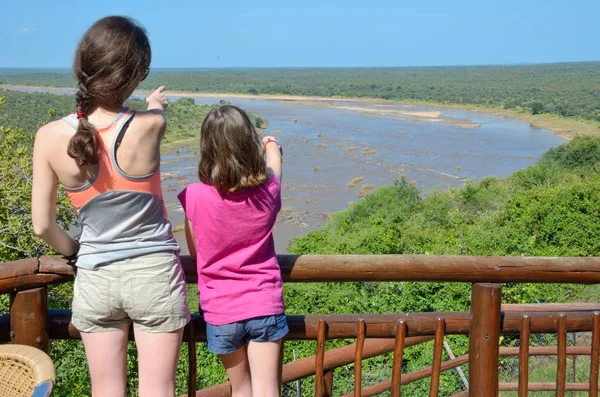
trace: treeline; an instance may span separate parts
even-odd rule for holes
[[[459,104],[522,110],[535,114],[544,113],[600,121],[600,62],[586,62],[533,65],[452,67],[372,68],[298,68],[244,69],[177,69],[153,70],[140,87],[148,90],[164,83],[170,90],[255,94],[277,94],[333,97],[362,97],[433,102],[447,104]],[[17,84],[66,87],[74,87],[75,83],[70,73],[54,71],[44,72],[32,70],[26,71],[0,69],[0,84]]]
[[[380,188],[348,209],[338,213],[319,230],[298,238],[291,244],[290,252],[294,254],[402,254],[532,256],[600,256],[600,238],[600,137],[577,137],[568,143],[549,150],[535,165],[519,171],[504,179],[489,177],[463,187],[424,195],[404,179],[391,186]],[[312,313],[388,313],[469,311],[471,285],[459,283],[405,283],[368,283],[286,284],[286,305],[290,313],[306,311],[307,306]],[[512,284],[503,286],[503,303],[566,302],[586,295],[581,285]],[[431,365],[432,344],[409,349],[405,364],[405,371],[413,371]],[[452,395],[464,387],[453,370],[442,374],[441,395]],[[427,395],[428,382],[424,380],[407,386],[402,390],[408,395]],[[468,352],[467,338],[452,337],[448,340],[456,356]],[[391,368],[391,357],[387,356],[383,362],[366,363],[363,371],[376,370],[377,366]],[[514,345],[515,339],[505,335],[503,345]],[[389,378],[389,371],[381,371],[380,381]]]
[[[0,97],[6,97],[5,104],[0,112],[0,125],[22,128],[31,134],[37,130],[41,122],[46,122],[63,117],[75,112],[75,100],[73,96],[44,93],[29,93],[0,89]],[[192,98],[184,97],[170,104],[165,113],[167,120],[167,130],[163,142],[170,143],[199,137],[200,126],[205,116],[211,108],[220,104],[208,106],[196,104]],[[147,108],[146,102],[141,99],[130,99],[124,104],[132,109],[143,110]],[[250,113],[249,116],[257,127],[263,127],[267,123],[256,114]]]

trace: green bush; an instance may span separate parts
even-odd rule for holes
[[[547,152],[537,164],[517,172],[505,179],[489,178],[457,188],[421,196],[415,187],[402,180],[391,186],[380,188],[348,209],[337,213],[319,230],[293,240],[289,251],[295,254],[402,254],[536,256],[600,256],[600,188],[600,176],[596,171],[600,166],[600,137],[576,139]],[[404,282],[400,283],[342,283],[285,285],[286,306],[290,312],[302,312],[306,306],[313,313],[379,313],[465,311],[470,307],[470,285],[463,283],[429,283]],[[505,284],[503,290],[503,303],[564,302],[573,299],[584,289],[578,285],[522,284]],[[424,344],[407,350],[405,371],[412,371],[431,365],[432,346]],[[444,374],[441,395],[450,395],[464,388],[455,371]],[[429,380],[424,380],[402,388],[407,395],[427,394]],[[464,354],[468,349],[466,338],[458,336],[451,339],[455,355]],[[389,356],[388,361],[380,364],[389,367],[391,363]],[[351,382],[337,377],[335,382]],[[505,344],[513,343],[511,338],[505,338]],[[383,373],[379,382],[386,378]]]

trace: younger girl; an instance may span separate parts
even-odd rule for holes
[[[280,185],[282,166],[280,145],[271,137],[265,137],[262,142],[247,114],[236,106],[221,106],[210,111],[204,120],[201,129],[199,175],[200,183],[191,184],[178,195],[186,215],[186,237],[191,256],[197,259],[198,282],[201,305],[207,325],[208,349],[220,356],[230,379],[233,397],[274,397],[280,395],[280,357],[281,341],[288,331],[284,310],[280,269],[276,258],[272,231],[281,206]]]

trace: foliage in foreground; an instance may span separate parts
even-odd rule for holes
[[[289,250],[295,254],[406,254],[540,256],[600,256],[600,189],[600,137],[581,137],[547,152],[537,164],[517,172],[505,179],[489,178],[466,186],[423,196],[413,185],[402,179],[392,186],[380,188],[348,209],[337,214],[323,228],[296,239]],[[470,285],[459,283],[454,284],[406,282],[402,283],[286,284],[286,304],[290,312],[320,313],[384,313],[438,311],[467,311],[470,305]],[[565,285],[510,284],[503,287],[503,303],[563,302],[572,300],[583,286]],[[431,365],[432,345],[412,347],[407,353],[405,371],[411,371]],[[443,375],[441,395],[449,395],[463,389],[457,374],[452,371]],[[429,381],[425,380],[405,387],[407,395],[426,395]],[[468,345],[465,337],[448,338],[455,355],[466,353]],[[298,350],[308,349],[307,344],[297,343]],[[515,341],[508,336],[502,343],[509,345]],[[377,369],[370,363],[365,365],[366,371]],[[377,380],[390,379],[388,373]],[[387,368],[391,365],[388,357]]]

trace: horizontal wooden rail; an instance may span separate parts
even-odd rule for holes
[[[359,319],[364,319],[367,326],[365,338],[394,338],[398,319],[403,320],[407,325],[406,337],[435,335],[436,322],[439,317],[444,318],[446,322],[445,335],[469,334],[469,312],[457,312],[455,313],[432,313],[364,315],[329,315],[287,316],[290,333],[286,336],[286,340],[317,340],[318,320],[327,320],[327,339],[357,338],[357,329],[356,325]],[[528,314],[531,320],[531,333],[555,333],[558,326],[559,312],[502,312],[501,334],[519,334],[522,314]],[[49,334],[51,339],[80,339],[79,331],[70,324],[71,316],[70,310],[62,309],[51,309],[49,316]],[[591,311],[569,312],[566,321],[566,328],[568,332],[590,332],[593,328],[593,316]],[[192,320],[194,324],[196,340],[201,343],[206,341],[205,329],[206,324],[200,315],[193,315]],[[9,320],[5,316],[0,318],[0,341],[6,340],[8,329],[5,325]]]
[[[427,338],[437,334],[436,363],[427,375],[427,369],[411,374],[399,374],[396,367],[394,379],[397,392],[399,383],[409,383],[416,376],[431,376],[438,379],[441,368],[448,369],[457,361],[441,363],[440,343],[444,335],[471,334],[471,339],[481,342],[488,334],[495,345],[488,349],[497,359],[499,334],[519,334],[523,324],[527,325],[525,333],[560,333],[558,352],[547,350],[548,354],[557,354],[559,366],[557,388],[558,395],[581,385],[573,383],[567,384],[565,374],[566,362],[565,353],[573,350],[566,346],[566,332],[588,332],[594,330],[594,351],[600,350],[600,304],[513,305],[501,307],[496,298],[493,323],[485,319],[491,315],[487,309],[490,305],[483,304],[474,324],[472,312],[396,314],[317,315],[313,316],[287,316],[290,330],[286,340],[318,340],[320,347],[317,351],[317,390],[330,394],[332,369],[324,369],[324,341],[334,339],[357,338],[361,344],[364,338],[389,338],[385,349],[400,349],[396,341],[418,337]],[[493,287],[500,291],[502,283],[566,283],[589,284],[600,283],[600,257],[587,258],[436,256],[428,255],[308,255],[304,256],[280,255],[278,257],[284,282],[377,282],[381,281],[462,282],[475,283],[474,288]],[[38,259],[28,259],[0,264],[0,293],[11,293],[16,299],[35,289],[46,291],[45,285],[72,281],[76,271],[75,265],[58,256],[45,256]],[[44,343],[46,337],[53,339],[79,339],[81,334],[71,325],[71,312],[67,310],[44,311],[42,315],[33,314],[33,308],[21,309],[14,298],[10,316],[0,316],[0,341],[7,342],[16,338],[29,338],[26,344]],[[481,390],[477,391],[476,382],[470,382],[473,396],[497,395],[497,380],[482,378],[497,370],[497,364],[485,358],[491,368],[474,377],[480,381]],[[194,315],[191,326],[186,327],[186,341],[206,341],[204,320],[198,315]],[[44,322],[35,333],[41,335],[31,342],[25,327],[27,316],[33,316]],[[188,284],[197,282],[195,263],[189,256],[183,256],[182,261]],[[370,395],[383,385],[368,386],[360,392],[360,365],[356,365],[356,394]],[[525,385],[545,391],[548,385],[531,383],[521,377],[521,396]],[[592,359],[591,374],[598,374],[597,357]],[[366,353],[359,346],[354,355],[358,359]],[[429,395],[437,395],[437,384],[433,384]],[[479,368],[472,359],[477,355],[471,354],[471,368]],[[396,337],[399,324],[403,324],[400,338]],[[479,333],[474,333],[477,324],[483,324]],[[587,386],[593,395],[596,384]],[[471,300],[481,304],[482,298]],[[527,353],[534,355],[535,347]],[[514,387],[509,382],[503,387]],[[526,357],[521,351],[520,360]],[[493,385],[493,389],[484,385]]]
[[[528,392],[556,391],[556,382],[528,382]],[[565,391],[589,391],[589,383],[565,383]],[[499,382],[499,390],[504,391],[518,391],[518,384],[515,382]]]
[[[500,283],[504,282],[551,283],[567,283],[590,284],[600,283],[600,257],[487,257],[465,256],[401,255],[277,255],[285,282],[333,282],[372,281],[477,282]],[[16,284],[12,288],[24,289],[38,287],[40,283],[52,283],[68,281],[74,274],[74,266],[59,256],[44,256],[37,259],[28,259],[0,264],[0,293],[9,292],[10,284]],[[196,265],[190,256],[181,256],[188,284],[197,282]],[[40,274],[53,275],[38,279],[27,277]]]

